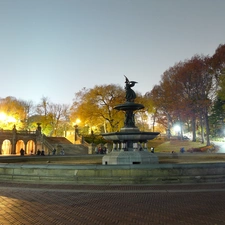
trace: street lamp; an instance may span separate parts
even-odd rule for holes
[[[75,120],[77,121],[74,123],[74,145],[78,139],[78,134],[79,136],[78,131],[78,124],[81,122],[79,118]]]
[[[75,131],[74,134],[74,138],[75,144],[78,139],[78,125],[76,123],[74,126],[75,129],[73,130]]]

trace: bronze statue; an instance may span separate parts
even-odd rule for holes
[[[134,102],[135,97],[136,99],[136,93],[130,88],[136,85],[135,84],[138,82],[134,81],[129,81],[129,80],[124,74],[125,78],[125,82],[126,86],[125,84],[126,96],[126,101],[129,102]]]

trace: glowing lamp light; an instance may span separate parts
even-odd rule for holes
[[[181,129],[179,125],[176,125],[173,127],[175,132],[179,132]]]
[[[78,124],[82,121],[80,119],[76,119],[76,122],[74,123]]]
[[[80,119],[76,119],[76,121],[72,124],[75,126],[76,126],[82,121]]]

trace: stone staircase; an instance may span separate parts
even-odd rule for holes
[[[51,151],[54,147],[57,151],[58,156],[59,155],[61,150],[63,149],[65,153],[65,155],[81,155],[88,154],[88,146],[87,146],[83,144],[74,144],[72,143],[67,139],[63,137],[45,137],[44,143],[47,148],[51,150],[48,151],[51,153]]]

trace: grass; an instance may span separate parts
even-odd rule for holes
[[[168,140],[170,141],[163,139],[155,139],[148,142],[148,144],[149,150],[152,146],[153,148],[154,146],[155,152],[170,152],[174,151],[175,152],[179,152],[182,147],[187,151],[188,149],[195,148],[201,148],[206,146],[206,144],[203,144],[199,142],[193,142],[190,140]]]

